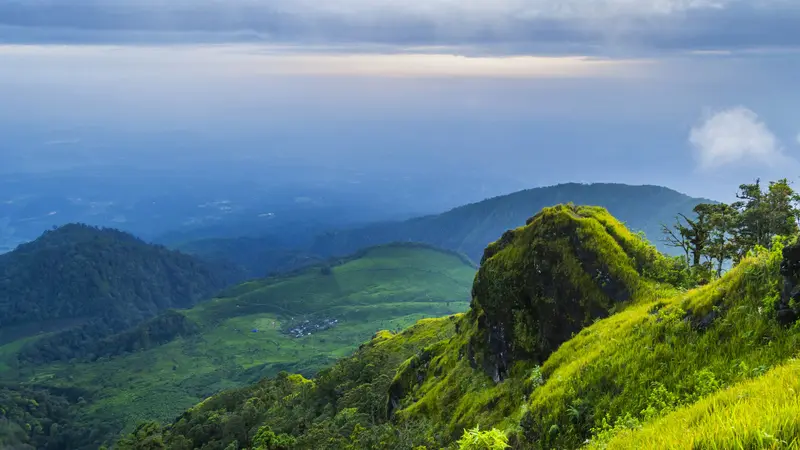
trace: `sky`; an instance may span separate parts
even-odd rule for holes
[[[257,168],[268,179],[357,183],[379,190],[388,179],[428,184],[454,204],[525,188],[568,182],[614,182],[663,185],[697,196],[729,201],[740,183],[786,177],[797,182],[800,168],[800,28],[800,3],[793,0],[269,0],[0,0],[0,173],[37,172],[115,165],[166,170],[203,170],[234,179]]]

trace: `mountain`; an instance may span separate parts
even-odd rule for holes
[[[23,339],[0,346],[0,383],[59,392],[79,392],[85,403],[76,410],[77,418],[70,421],[75,431],[63,441],[74,444],[51,448],[97,448],[89,445],[99,439],[96,433],[80,447],[74,446],[75,436],[83,429],[113,430],[132,429],[139,420],[171,420],[184,409],[224,389],[244,386],[266,376],[273,376],[284,370],[311,376],[356,350],[359,345],[383,329],[401,330],[426,317],[436,317],[466,311],[469,306],[469,290],[476,268],[461,255],[421,245],[399,244],[368,249],[351,256],[278,276],[249,281],[224,290],[215,297],[188,309],[167,311],[125,331],[86,343],[71,361],[32,364],[29,349],[40,341],[53,342],[47,336],[31,343]],[[41,437],[35,429],[29,431],[28,442],[39,442]]]
[[[527,190],[489,199],[457,208],[442,214],[422,217],[401,222],[381,223],[355,229],[331,232],[319,237],[312,248],[312,253],[323,255],[338,255],[347,254],[362,248],[383,243],[408,241],[421,242],[464,253],[478,262],[485,246],[506,230],[522,226],[533,212],[549,206],[564,203],[589,204],[604,207],[633,230],[641,231],[663,251],[675,251],[660,244],[661,223],[671,224],[679,213],[690,215],[695,205],[712,201],[687,196],[667,188],[655,186],[632,186],[620,184],[581,184],[572,183]]]
[[[49,360],[73,357],[73,351],[96,337],[119,332],[168,308],[186,308],[242,278],[243,274],[227,267],[211,264],[160,246],[149,245],[129,234],[112,229],[104,229],[78,224],[71,224],[46,232],[33,242],[21,245],[11,252],[0,256],[0,344],[40,332],[52,332],[68,329],[65,333],[42,340],[36,360]]]
[[[248,387],[220,393],[184,412],[169,427],[145,422],[117,444],[122,450],[156,443],[166,448],[417,449],[443,448],[464,449],[617,449],[796,448],[800,438],[800,418],[797,393],[800,366],[795,358],[799,339],[800,245],[777,239],[772,249],[757,248],[721,278],[687,291],[685,271],[601,208],[570,206],[549,207],[487,247],[473,285],[471,308],[466,314],[422,321],[400,333],[380,332],[350,357],[319,373],[315,379],[284,373]]]

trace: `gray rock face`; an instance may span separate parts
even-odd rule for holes
[[[783,260],[780,268],[780,272],[784,279],[783,289],[780,301],[776,308],[777,320],[784,325],[788,325],[797,321],[800,316],[800,244],[794,244],[783,249]]]

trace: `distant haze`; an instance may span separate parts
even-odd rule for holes
[[[303,198],[349,207],[355,220],[442,211],[453,206],[526,188],[569,182],[610,182],[663,185],[697,197],[730,200],[741,182],[786,177],[796,181],[800,125],[800,95],[795,74],[800,71],[799,7],[788,1],[569,1],[509,0],[482,2],[336,0],[332,2],[245,0],[153,3],[139,0],[77,2],[0,0],[0,145],[1,203],[29,195],[56,195],[81,189],[78,182],[64,187],[63,174],[88,180],[102,173],[109,180],[92,183],[97,201],[143,201],[164,192],[203,192],[201,203],[245,196],[269,204]],[[21,191],[15,177],[33,175]],[[0,221],[0,237],[10,229]],[[194,208],[194,198],[181,206]]]

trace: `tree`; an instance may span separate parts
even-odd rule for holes
[[[689,233],[688,238],[690,249],[692,253],[692,265],[696,267],[700,266],[702,262],[702,258],[707,255],[707,248],[711,232],[711,228],[710,224],[714,206],[713,204],[699,204],[693,209],[697,218],[693,220],[683,216],[689,226]]]
[[[800,200],[800,196],[791,188],[786,178],[770,183],[766,191],[762,190],[760,180],[756,180],[755,184],[744,184],[739,187],[740,191],[737,195],[738,201],[731,205],[739,214],[738,229],[734,240],[737,251],[735,258],[737,262],[743,258],[749,250],[757,246],[770,247],[773,237],[781,235],[786,236],[798,233],[798,221],[800,217],[797,205]]]
[[[710,218],[709,216],[710,233],[708,244],[708,254],[709,260],[716,263],[715,269],[717,277],[721,276],[725,262],[734,258],[737,253],[734,241],[737,230],[737,226],[740,220],[738,212],[732,205],[722,204],[712,205],[709,209]]]
[[[765,215],[765,204],[759,178],[754,184],[742,184],[739,188],[740,192],[736,194],[738,201],[731,205],[739,211],[740,217],[736,242],[737,250],[738,248],[737,262],[746,254],[748,250],[754,247],[764,240],[766,226]]]
[[[666,237],[664,239],[665,245],[676,248],[680,248],[684,251],[687,264],[695,267],[701,265],[703,256],[707,256],[706,251],[711,230],[710,227],[710,221],[714,205],[710,204],[699,204],[694,208],[695,218],[690,218],[683,214],[679,214],[676,218],[676,223],[671,227],[662,224],[662,231]]]
[[[762,245],[766,246],[770,245],[774,236],[788,236],[798,233],[798,210],[797,205],[800,200],[800,196],[790,187],[787,179],[782,179],[775,182],[771,182],[766,195],[766,201],[768,209],[767,220],[767,225],[768,239]]]
[[[295,444],[295,439],[291,436],[284,434],[277,435],[267,426],[261,426],[257,432],[253,441],[256,450],[290,450]]]
[[[676,223],[671,226],[668,226],[664,224],[661,225],[664,236],[662,240],[666,246],[683,249],[685,256],[685,262],[687,266],[691,263],[690,262],[689,229],[682,223],[680,215],[676,217]]]

